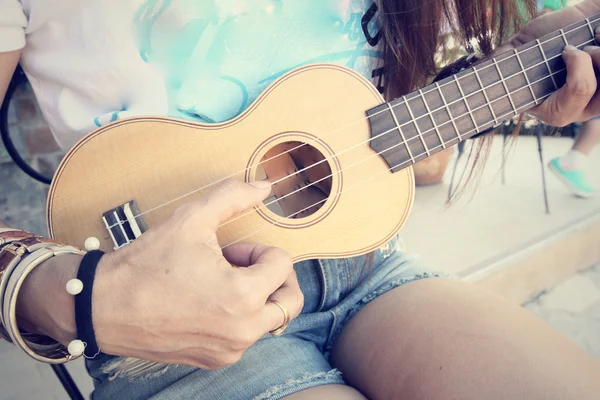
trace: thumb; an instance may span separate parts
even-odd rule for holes
[[[201,217],[206,228],[216,230],[221,224],[237,214],[249,209],[262,201],[269,195],[271,186],[270,182],[266,181],[257,181],[250,183],[246,183],[236,180],[226,180],[219,184],[210,192],[199,201],[197,206]]]

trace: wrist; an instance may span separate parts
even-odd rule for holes
[[[124,350],[121,346],[129,318],[124,311],[130,309],[125,295],[126,291],[121,290],[123,284],[131,282],[126,275],[131,271],[123,257],[117,257],[117,253],[106,253],[101,259],[98,264],[95,277],[92,299],[93,324],[97,345],[102,353],[114,355],[121,355]]]
[[[35,269],[26,279],[20,292],[17,302],[17,315],[19,326],[29,332],[48,336],[67,346],[71,340],[76,339],[77,333],[75,322],[74,299],[66,290],[66,282],[76,277],[79,264],[82,256],[74,254],[55,256]]]

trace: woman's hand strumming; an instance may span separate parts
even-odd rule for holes
[[[105,254],[98,265],[93,292],[93,322],[98,346],[103,353],[166,363],[187,364],[206,369],[216,369],[235,363],[249,347],[265,334],[281,326],[285,320],[282,310],[269,300],[276,300],[288,310],[292,319],[298,316],[303,306],[303,298],[289,255],[281,249],[252,244],[236,244],[220,249],[215,232],[221,223],[261,202],[269,193],[270,184],[259,182],[252,185],[236,181],[225,181],[198,202],[187,204],[177,209],[162,225],[153,227],[131,244],[117,251]],[[60,272],[63,287],[50,292],[41,288],[53,273],[52,265],[40,267],[40,274],[28,279],[20,309],[26,326],[35,325],[64,343],[75,338],[73,300],[68,298],[63,284],[76,274],[76,259],[69,266],[53,269]],[[44,294],[56,296],[57,290],[61,290],[60,298],[52,300],[53,307],[48,309],[43,305],[49,303]],[[48,319],[44,313],[52,314],[52,321],[44,325],[43,321]],[[65,312],[69,317],[57,322]]]

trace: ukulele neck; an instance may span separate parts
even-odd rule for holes
[[[573,45],[580,49],[588,45],[595,45],[594,32],[600,24],[600,14],[553,32],[531,42],[487,60],[447,78],[367,111],[371,129],[371,147],[384,158],[393,172],[398,171],[486,130],[496,127],[504,122],[541,103],[564,84],[566,79],[566,69],[561,55],[565,45]]]

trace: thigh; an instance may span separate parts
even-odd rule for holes
[[[342,371],[345,381],[371,399],[396,398],[425,399],[587,399],[597,399],[600,392],[600,364],[542,321],[521,308],[474,285],[451,279],[436,278],[412,282],[388,292],[365,306],[346,326],[333,346],[331,358],[332,364]]]
[[[327,385],[312,388],[284,397],[285,400],[315,400],[319,399],[336,400],[367,400],[362,394],[352,387],[341,385]]]

